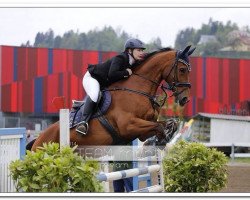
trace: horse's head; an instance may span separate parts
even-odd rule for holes
[[[189,81],[189,76],[191,69],[191,67],[189,61],[189,56],[194,52],[195,48],[190,49],[191,46],[187,46],[184,50],[176,51],[175,58],[173,63],[170,68],[166,67],[163,74],[163,79],[168,83],[168,87],[167,88],[172,91],[176,101],[177,103],[178,101],[179,105],[184,106],[189,100],[189,96],[191,85]]]

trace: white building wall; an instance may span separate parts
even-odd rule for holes
[[[238,121],[219,119],[211,119],[211,122],[210,143],[236,143],[250,143],[250,122],[244,121]]]

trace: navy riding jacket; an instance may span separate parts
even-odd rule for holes
[[[129,72],[125,69],[129,68],[132,69],[134,65],[131,66],[129,63],[129,54],[124,52],[100,64],[92,65],[91,64],[88,66],[88,70],[92,77],[94,78],[100,83],[101,87],[106,87],[115,82],[129,77]]]

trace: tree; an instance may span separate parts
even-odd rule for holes
[[[195,34],[195,30],[192,28],[187,28],[187,29],[180,31],[176,38],[175,43],[175,48],[178,49],[182,49],[184,48],[191,43],[192,44],[196,43],[195,42],[195,38],[194,40]]]
[[[154,39],[152,39],[150,43],[146,45],[147,51],[151,51],[149,52],[156,50],[161,49],[159,48],[163,48],[162,47],[161,41],[159,37],[158,37]]]
[[[35,41],[33,46],[36,47],[40,47],[40,46],[43,42],[45,38],[44,34],[39,32],[38,32],[35,38]]]
[[[124,44],[126,40],[132,37],[131,35],[124,31],[119,27],[115,30],[110,26],[106,26],[100,30],[97,28],[86,33],[79,33],[79,31],[70,30],[64,33],[62,37],[58,35],[56,37],[53,30],[51,29],[44,33],[39,31],[36,36],[35,41],[33,45],[35,47],[60,48],[66,48],[80,50],[88,50],[111,51],[115,51],[120,52],[124,50]],[[160,37],[153,39],[146,45],[149,51],[157,49],[162,48]],[[21,44],[26,47],[28,44],[27,42],[26,44]]]
[[[60,47],[62,40],[63,39],[59,36],[56,36],[54,40],[54,48],[60,48],[61,46]]]
[[[180,31],[177,35],[175,42],[175,48],[179,49],[183,49],[186,46],[192,44],[190,45],[195,45],[197,48],[195,52],[194,51],[194,55],[203,55],[216,56],[216,55],[221,48],[226,47],[229,45],[231,45],[229,40],[228,39],[228,35],[231,31],[235,30],[239,30],[239,28],[236,23],[231,23],[233,22],[229,21],[225,24],[219,21],[215,21],[211,18],[210,18],[207,24],[202,24],[200,29],[195,30],[195,29],[189,27],[185,29]],[[204,43],[199,43],[200,39],[202,35],[207,35],[216,37],[216,41],[211,40]]]

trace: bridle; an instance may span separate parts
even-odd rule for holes
[[[166,88],[167,89],[172,91],[173,92],[172,96],[176,96],[177,97],[182,93],[188,88],[191,88],[191,84],[188,82],[179,82],[178,77],[178,62],[180,62],[184,64],[189,72],[191,71],[191,65],[187,62],[179,57],[179,52],[176,52],[176,58],[174,64],[173,63],[172,67],[165,80],[169,80],[168,79],[174,69],[174,71],[173,80],[171,84],[167,83],[168,84]],[[179,92],[177,90],[178,87],[184,87],[184,89]]]
[[[141,91],[134,90],[127,88],[123,88],[117,87],[108,89],[104,89],[110,91],[115,91],[120,90],[127,91],[139,94],[148,97],[151,102],[154,108],[155,105],[159,107],[162,107],[165,103],[167,99],[173,96],[178,97],[182,93],[188,88],[191,88],[191,84],[187,82],[179,82],[178,77],[178,62],[180,62],[184,64],[187,67],[188,71],[191,71],[191,67],[189,63],[182,59],[178,57],[179,52],[176,52],[176,56],[175,61],[172,66],[165,80],[167,80],[171,74],[174,69],[174,71],[173,80],[171,84],[167,83],[167,85],[161,84],[156,81],[150,79],[142,75],[135,73],[131,74],[137,76],[152,83],[161,89],[165,95],[165,96],[162,101],[162,103],[157,102],[156,97],[157,96],[153,96],[145,92]],[[173,92],[169,97],[166,91],[167,90],[169,90]],[[184,89],[178,92],[177,89],[179,87],[184,87]]]

